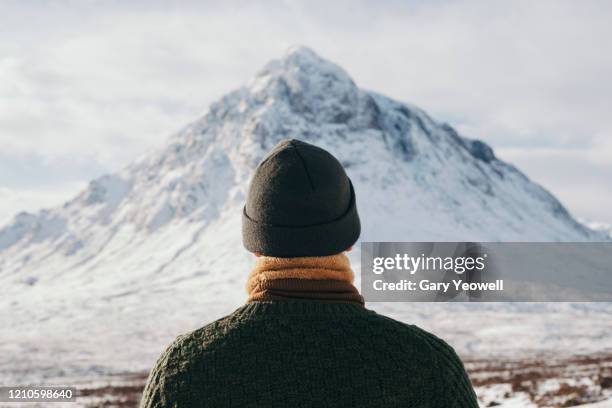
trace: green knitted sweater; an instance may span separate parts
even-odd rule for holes
[[[414,326],[401,323],[354,304],[346,303],[326,303],[310,300],[285,300],[269,302],[255,302],[244,305],[231,314],[191,333],[178,337],[161,356],[151,373],[142,400],[142,407],[424,407],[478,407],[475,395],[461,361],[450,346],[440,339]]]

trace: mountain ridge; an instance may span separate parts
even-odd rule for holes
[[[362,239],[372,241],[573,241],[604,240],[603,235],[578,223],[556,198],[512,166],[496,157],[492,148],[482,141],[462,137],[448,124],[438,123],[421,109],[360,88],[342,68],[317,56],[312,50],[299,46],[261,69],[252,82],[222,97],[202,116],[173,135],[163,146],[137,159],[122,170],[93,180],[86,189],[62,206],[34,214],[21,213],[0,231],[0,316],[12,330],[1,335],[0,350],[15,356],[30,352],[32,361],[24,363],[0,356],[0,367],[19,367],[6,375],[33,375],[32,367],[43,367],[53,376],[56,363],[44,354],[52,350],[62,350],[62,361],[75,372],[99,369],[146,369],[164,342],[177,333],[188,330],[230,311],[245,301],[244,281],[252,260],[240,242],[240,215],[251,174],[269,149],[282,139],[294,137],[330,150],[343,163],[354,184],[362,225]],[[380,307],[403,320],[411,310],[424,318],[435,312],[444,317],[445,305],[403,308],[397,304]],[[604,326],[579,341],[589,348],[610,329]],[[462,350],[480,350],[491,346],[470,335]],[[503,309],[510,320],[521,307],[510,306]],[[359,248],[350,256],[354,266],[359,267]],[[116,352],[134,364],[116,362]],[[500,341],[497,347],[517,347],[508,341]],[[580,313],[579,309],[562,306],[567,313]],[[605,313],[608,309],[597,306],[592,313]],[[125,351],[114,346],[126,344]],[[555,345],[566,344],[563,337]],[[66,350],[64,343],[75,345]]]
[[[247,172],[252,170],[258,161],[273,144],[282,138],[298,136],[314,143],[321,137],[308,129],[313,124],[323,124],[329,127],[339,124],[347,129],[337,129],[339,139],[346,136],[343,131],[376,131],[381,133],[384,142],[395,157],[410,162],[418,153],[418,147],[414,137],[405,137],[418,132],[435,143],[440,136],[433,130],[442,129],[448,138],[479,162],[489,165],[493,162],[492,170],[503,177],[502,171],[507,169],[528,180],[523,174],[512,166],[497,159],[491,147],[479,140],[462,137],[447,123],[438,124],[419,108],[396,102],[374,92],[360,91],[346,72],[334,64],[323,60],[308,48],[298,47],[290,50],[283,60],[276,60],[266,65],[249,85],[232,92],[211,105],[210,109],[203,117],[176,134],[161,152],[156,154],[160,166],[174,160],[190,161],[189,155],[178,157],[182,151],[198,153],[198,143],[204,143],[210,127],[248,109],[252,111],[251,123],[246,123],[238,134],[247,135],[247,144],[235,139],[231,142],[245,147],[241,151]],[[85,203],[89,205],[101,202],[103,192],[114,195],[108,203],[108,211],[112,210],[118,199],[130,189],[129,182],[116,174],[129,176],[129,169],[138,168],[136,163],[117,173],[103,176],[93,181],[77,198],[86,195]],[[567,219],[586,239],[598,236],[572,218],[562,204],[544,189],[536,192],[538,186],[532,190],[550,202],[552,212]],[[41,227],[50,210],[43,210],[36,215],[21,213],[14,220],[16,241],[20,239],[37,218]],[[0,231],[0,250],[7,249],[12,243],[5,228]],[[486,194],[491,194],[491,185],[475,178],[468,178],[468,182],[483,189]],[[161,210],[151,222],[153,227],[170,214],[170,209],[166,208]],[[278,117],[285,118],[286,110],[304,120],[279,123]],[[186,202],[175,206],[179,213],[187,211],[190,203]],[[186,201],[197,201],[201,197],[194,193],[187,195]],[[381,105],[394,114],[381,115]],[[268,109],[272,105],[280,105],[280,109]],[[244,180],[249,175],[235,174]],[[225,160],[218,154],[213,160]],[[353,164],[345,159],[344,164],[349,167]],[[70,200],[66,205],[70,206],[75,200]],[[291,126],[298,127],[298,133]]]

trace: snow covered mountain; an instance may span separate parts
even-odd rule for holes
[[[353,181],[363,225],[363,240],[583,241],[604,239],[604,235],[578,223],[558,200],[511,165],[498,159],[487,143],[462,137],[449,125],[435,121],[419,108],[358,88],[347,72],[304,47],[290,49],[282,59],[270,62],[248,85],[232,92],[213,104],[205,115],[172,136],[164,146],[132,163],[120,172],[94,180],[82,193],[61,207],[30,214],[22,212],[0,231],[0,366],[0,374],[22,379],[148,368],[163,344],[181,331],[197,327],[237,307],[245,300],[244,283],[251,261],[240,241],[240,216],[250,176],[263,155],[282,138],[298,138],[328,149],[341,160]],[[455,317],[448,317],[448,305],[425,306],[397,304],[376,307],[455,337],[461,350],[486,350],[488,334],[458,330]],[[562,346],[573,337],[549,338],[556,327],[553,322],[542,336],[529,333],[527,348]],[[486,315],[494,321],[514,322],[524,308],[509,305],[503,309],[507,320],[485,309],[466,318],[471,321]],[[522,315],[523,327],[542,324],[536,313],[547,319],[548,306],[539,306]],[[612,330],[598,319],[591,327],[595,340]],[[554,313],[584,314],[585,308],[558,304]],[[593,316],[611,312],[608,304],[587,308]],[[579,341],[585,348],[600,346],[583,333]],[[517,342],[510,339],[503,341],[500,349]],[[461,305],[468,314],[472,305]],[[435,314],[437,323],[426,323]]]

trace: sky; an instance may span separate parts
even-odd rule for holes
[[[167,137],[204,113],[212,101],[248,82],[270,59],[279,58],[291,46],[304,45],[345,68],[359,86],[423,108],[436,119],[450,123],[464,136],[481,139],[491,145],[499,158],[512,163],[559,198],[575,217],[612,224],[612,26],[612,2],[606,1],[333,1],[206,2],[108,1],[0,1],[0,224],[9,220],[15,213],[56,206],[70,199],[93,178],[120,169],[136,157],[161,145]]]

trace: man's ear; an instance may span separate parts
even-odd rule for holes
[[[261,257],[263,255],[259,252],[254,252],[253,255],[257,258]]]
[[[352,250],[352,246],[349,247],[349,248],[344,251],[346,252],[350,252]]]

